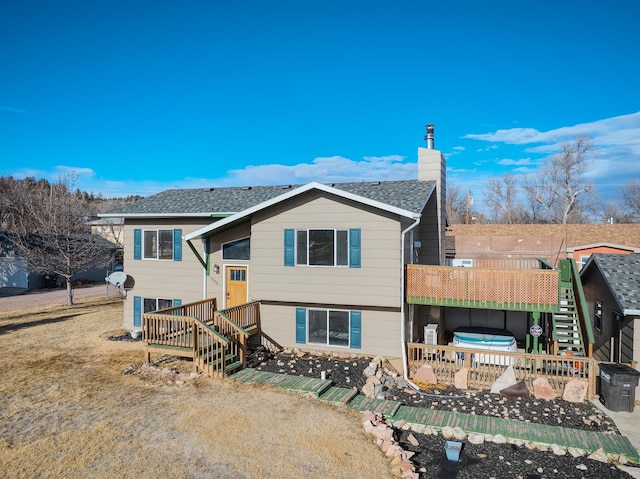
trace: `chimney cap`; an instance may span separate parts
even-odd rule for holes
[[[425,137],[426,145],[428,149],[434,149],[434,130],[435,124],[427,124],[426,127],[426,133]]]

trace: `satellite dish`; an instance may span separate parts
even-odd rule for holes
[[[127,274],[122,271],[117,271],[112,273],[106,278],[108,282],[112,284],[117,287],[119,287],[124,283],[127,278]]]

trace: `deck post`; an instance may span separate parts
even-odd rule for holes
[[[540,322],[540,315],[541,317],[540,311],[534,311],[533,314],[533,323],[535,326],[539,326]],[[539,349],[538,345],[539,337],[537,336],[533,336],[533,348],[532,348],[534,353],[538,353]]]

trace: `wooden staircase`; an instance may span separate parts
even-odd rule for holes
[[[259,302],[248,303],[223,310],[217,310],[215,298],[203,301],[173,307],[143,315],[143,338],[145,345],[146,361],[150,362],[151,352],[159,350],[179,357],[192,358],[195,369],[213,377],[225,377],[246,366],[247,343],[249,337],[260,332]]]
[[[560,311],[553,313],[552,319],[553,337],[557,344],[557,354],[565,354],[569,351],[578,356],[585,356],[585,348],[573,290],[570,286],[562,286],[560,290]]]

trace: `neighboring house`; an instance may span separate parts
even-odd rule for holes
[[[122,247],[124,243],[124,220],[121,218],[105,218],[103,219],[97,219],[90,222],[92,234],[100,236],[105,239],[116,245],[114,264],[110,265],[109,271],[122,270],[123,260],[123,254]]]
[[[32,289],[61,286],[56,280],[57,276],[53,274],[45,274],[29,272],[27,260],[19,255],[14,247],[15,243],[10,234],[0,232],[0,287]],[[111,265],[79,272],[72,277],[72,281],[101,282],[105,280],[105,272],[109,269],[113,270],[116,247],[110,242],[101,237],[92,238],[104,253],[104,261],[110,261]],[[79,236],[79,242],[85,243],[89,240],[88,235]],[[37,242],[46,241],[46,237],[34,236]]]
[[[44,287],[46,283],[42,274],[31,273],[27,271],[27,263],[25,259],[16,255],[13,241],[8,234],[0,233],[0,288],[8,288],[31,289]]]
[[[408,314],[404,297],[405,265],[411,263],[444,265],[444,245],[445,159],[438,150],[418,148],[418,180],[292,185],[169,190],[98,216],[124,219],[125,270],[132,283],[124,303],[124,326],[129,329],[141,328],[143,313],[209,298],[217,298],[219,309],[259,300],[262,332],[278,345],[306,349],[401,357],[407,335]]]
[[[124,234],[124,222],[122,218],[107,218],[103,219],[97,219],[90,222],[92,234],[98,235],[119,246],[123,244]]]
[[[640,361],[640,254],[603,254],[597,253],[592,255],[583,268],[580,274],[583,285],[585,297],[591,315],[595,338],[594,357],[602,361],[629,363]]]
[[[516,266],[519,260],[525,262],[542,256],[553,265],[557,265],[559,260],[565,258],[574,258],[579,268],[584,265],[592,253],[617,253],[621,254],[640,253],[640,224],[467,224],[458,224],[450,227],[447,232],[446,246],[447,258],[450,262],[455,259],[458,264],[463,260],[482,263],[489,266],[492,259],[501,264],[508,260]]]

